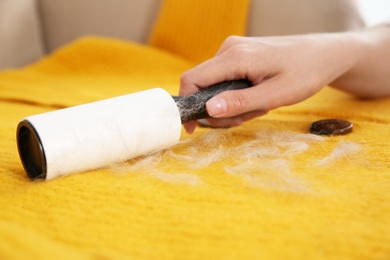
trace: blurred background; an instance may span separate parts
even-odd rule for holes
[[[369,26],[385,21],[390,21],[390,0],[357,0],[359,9],[367,25]]]
[[[95,35],[118,38],[132,41],[147,44],[154,25],[159,13],[162,0],[66,0],[0,0],[0,70],[8,68],[24,66],[36,61],[60,47],[86,35]],[[365,26],[371,26],[386,21],[390,21],[390,0],[257,0],[250,0],[247,34],[251,36],[283,35],[300,34],[315,32],[332,32],[352,30],[358,30]],[[190,10],[183,10],[184,14]],[[172,23],[172,27],[178,26]],[[225,5],[229,6],[228,0]]]

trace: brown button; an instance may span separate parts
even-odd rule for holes
[[[341,135],[346,134],[352,132],[353,124],[350,122],[346,120],[334,119],[326,119],[324,120],[316,121],[310,125],[310,132],[314,134],[321,135]]]

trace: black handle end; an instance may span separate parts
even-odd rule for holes
[[[181,122],[184,123],[194,120],[205,118],[209,118],[211,116],[207,113],[206,106],[206,102],[213,97],[222,92],[232,90],[238,90],[248,88],[252,86],[252,84],[249,80],[245,79],[243,80],[237,80],[227,81],[215,84],[203,89],[192,95],[188,96],[173,96],[173,100],[174,99],[179,109],[181,118]]]

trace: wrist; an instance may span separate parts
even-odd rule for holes
[[[366,28],[358,32],[345,33],[349,37],[348,41],[355,56],[355,61],[349,70],[348,70],[330,84],[335,87],[361,97],[368,98],[387,96],[390,94],[390,89],[388,85],[390,78],[387,65],[390,61],[390,24],[384,24],[369,28]]]

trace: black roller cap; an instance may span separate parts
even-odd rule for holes
[[[24,120],[18,124],[17,131],[17,142],[19,154],[21,160],[25,170],[30,179],[45,178],[46,176],[46,160],[42,144],[40,139],[36,131],[32,125],[28,121]]]

